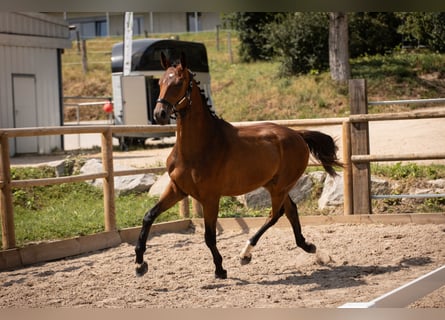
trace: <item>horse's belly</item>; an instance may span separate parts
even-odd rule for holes
[[[231,169],[224,171],[227,173],[220,180],[223,195],[232,196],[244,194],[254,190],[265,185],[274,179],[277,172],[277,163],[273,158],[268,161],[261,161],[261,164],[250,161],[239,162],[231,166]]]

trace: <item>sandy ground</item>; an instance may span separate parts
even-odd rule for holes
[[[157,235],[150,237],[145,257],[149,264],[149,272],[143,277],[137,278],[134,273],[134,246],[129,244],[123,244],[118,247],[94,253],[0,273],[0,307],[187,307],[272,307],[337,307],[348,302],[367,302],[445,264],[445,225],[348,225],[336,224],[320,226],[302,226],[306,238],[318,245],[318,253],[313,255],[305,253],[296,247],[290,229],[271,228],[264,236],[254,250],[251,265],[241,266],[238,261],[238,254],[245,241],[256,230],[249,230],[249,235],[242,231],[225,231],[218,235],[218,246],[224,258],[224,266],[228,271],[228,280],[216,280],[213,275],[214,269],[210,254],[204,243],[201,229],[184,233]],[[445,307],[445,286],[409,306],[418,308],[433,307]]]

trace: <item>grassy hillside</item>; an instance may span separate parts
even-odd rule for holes
[[[277,77],[278,63],[273,61],[252,63],[240,63],[237,54],[238,39],[235,32],[231,32],[232,64],[228,50],[228,34],[224,30],[220,35],[220,51],[216,50],[216,33],[212,32],[178,34],[181,40],[199,41],[205,43],[208,51],[212,85],[212,97],[218,114],[230,121],[327,117],[348,115],[348,97],[347,86],[337,84],[330,80],[329,72],[285,78]],[[365,78],[368,82],[368,100],[445,97],[445,56],[426,52],[398,52],[392,55],[359,58],[351,61],[352,73],[353,78]],[[63,54],[64,96],[76,95],[91,96],[112,96],[110,66],[111,48],[113,44],[122,41],[121,37],[87,40],[89,70],[87,74],[83,75],[76,43]],[[382,106],[378,111],[406,110],[408,107]],[[174,35],[164,35],[157,37],[167,37]]]

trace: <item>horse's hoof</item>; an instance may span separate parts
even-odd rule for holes
[[[222,271],[215,272],[215,278],[218,279],[227,279],[227,272],[226,270],[222,270]]]
[[[305,250],[306,252],[314,254],[312,253],[316,253],[317,250],[315,245],[311,243],[307,243]]]
[[[241,258],[240,259],[240,264],[242,265],[246,265],[250,263],[252,258],[252,256],[245,256]]]
[[[136,270],[136,276],[140,277],[147,273],[148,269],[148,264],[144,261],[136,267],[135,272]]]

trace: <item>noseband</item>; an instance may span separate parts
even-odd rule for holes
[[[163,98],[158,98],[155,102],[160,103],[172,109],[172,114],[175,116],[169,116],[173,119],[176,119],[177,115],[184,116],[186,111],[187,107],[177,111],[176,107],[181,104],[186,100],[188,101],[188,106],[190,106],[192,102],[190,98],[193,86],[193,75],[189,70],[190,77],[189,86],[188,86],[186,91],[182,97],[174,104],[171,103],[167,100]]]

